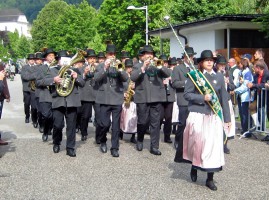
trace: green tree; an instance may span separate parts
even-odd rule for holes
[[[54,42],[54,38],[49,38],[48,37],[52,29],[56,29],[54,28],[60,24],[56,23],[57,19],[59,18],[66,13],[69,8],[68,4],[66,3],[62,0],[52,0],[40,11],[38,15],[36,20],[34,20],[33,25],[31,31],[33,42],[33,47],[35,51],[39,51],[44,47],[48,47],[48,44]],[[49,39],[53,40],[49,42]]]
[[[8,61],[9,53],[8,52],[8,48],[6,48],[1,42],[0,45],[0,59],[5,62]]]
[[[96,28],[96,19],[97,13],[95,9],[91,6],[84,0],[83,2],[77,5],[69,5],[68,9],[60,16],[55,20],[55,23],[48,33],[47,38],[48,39],[47,43],[49,46],[59,50],[59,49],[63,49],[74,50],[76,46],[79,48],[83,48],[87,47],[88,43],[95,37],[97,31]]]
[[[31,41],[26,38],[25,36],[21,36],[19,39],[17,46],[17,58],[25,58],[29,53],[33,53],[34,52],[31,47]]]
[[[155,20],[160,20],[164,10],[163,6],[164,4],[164,0],[155,1],[153,0],[146,0],[142,1],[134,0],[130,1],[118,0],[106,0],[101,4],[98,20],[99,18],[99,23],[98,28],[99,32],[103,39],[103,41],[110,40],[117,46],[118,51],[122,50],[126,50],[130,52],[132,56],[136,56],[139,48],[140,47],[145,45],[145,27],[146,21],[145,14],[145,10],[127,10],[127,6],[133,5],[137,7],[148,6],[149,22],[149,29],[156,28]]]

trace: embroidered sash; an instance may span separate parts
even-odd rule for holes
[[[194,84],[195,86],[202,95],[209,94],[213,95],[212,96],[212,100],[207,102],[215,114],[218,115],[221,120],[222,121],[223,121],[223,117],[222,108],[217,95],[214,89],[210,83],[203,74],[198,70],[194,70],[190,72],[189,71],[188,75]]]

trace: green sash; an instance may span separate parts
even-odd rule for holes
[[[223,121],[223,117],[222,108],[217,95],[214,89],[210,83],[203,74],[198,70],[194,70],[190,72],[189,71],[188,75],[194,84],[195,86],[202,95],[209,94],[213,95],[212,96],[212,100],[207,102],[215,114],[218,115],[221,120],[222,121]]]

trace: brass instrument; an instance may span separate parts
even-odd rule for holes
[[[124,105],[127,107],[131,106],[130,105],[130,103],[134,94],[135,94],[135,91],[133,89],[134,82],[132,81],[130,81],[128,87],[127,92],[126,90],[127,97],[124,98]]]
[[[33,92],[34,90],[35,92],[36,88],[35,80],[33,80],[29,82],[30,88]]]
[[[124,64],[120,61],[118,59],[117,61],[115,57],[114,57],[110,59],[110,66],[111,68],[115,68],[117,72],[118,71],[123,71],[125,68]]]
[[[58,75],[59,77],[63,79],[61,83],[56,85],[56,90],[59,96],[67,97],[65,96],[67,96],[73,91],[74,87],[75,80],[72,76],[73,69],[72,71],[71,67],[74,66],[72,65],[79,61],[84,59],[84,55],[86,55],[86,52],[82,50],[78,49],[77,53],[72,58],[70,64],[62,67],[59,72]]]

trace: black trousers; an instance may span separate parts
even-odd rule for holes
[[[52,103],[50,102],[40,102],[40,107],[43,120],[44,118],[43,124],[44,130],[44,134],[48,135],[53,127],[53,118],[52,107]]]
[[[66,148],[74,149],[75,148],[76,138],[76,125],[74,122],[76,121],[77,113],[77,107],[61,107],[53,109],[53,144],[55,144],[60,145],[62,140],[62,133],[64,126],[64,117],[66,120],[66,133],[67,139],[66,144]]]
[[[163,120],[164,119],[165,119],[163,129],[164,134],[165,138],[169,138],[171,134],[172,130],[172,118],[173,106],[173,102],[165,102],[160,105],[162,105],[161,108],[161,115],[160,120],[162,124]]]
[[[25,91],[23,91],[23,96],[24,106],[25,118],[29,119],[30,117],[30,113],[31,97],[31,92]]]
[[[160,132],[160,117],[161,107],[161,103],[137,103],[137,114],[138,118],[137,127],[137,138],[138,142],[143,142],[145,133],[148,128],[148,124],[150,128],[151,147],[154,148],[159,148]]]
[[[107,105],[101,104],[100,107],[100,118],[101,122],[100,133],[100,142],[102,143],[106,143],[107,139],[107,133],[111,124],[111,122],[110,117],[112,113],[112,128],[111,141],[112,147],[111,145],[111,150],[114,149],[118,150],[119,148],[119,143],[120,123],[120,117],[122,109],[122,105]]]
[[[189,113],[188,106],[178,106],[179,113],[178,114],[178,128],[176,134],[175,141],[179,143],[178,144],[180,143],[181,139],[183,139],[183,133],[186,126],[186,121],[188,117]]]
[[[83,136],[87,136],[88,134],[87,130],[88,128],[89,119],[91,118],[92,114],[92,109],[94,102],[82,101],[81,102],[80,113],[81,114],[80,119],[80,125],[81,135]]]
[[[37,123],[38,118],[37,107],[36,99],[35,94],[34,92],[30,92],[31,98],[30,102],[31,106],[31,118],[33,123]]]
[[[95,120],[94,118],[95,126],[95,139],[96,143],[100,143],[100,139],[101,125],[101,116],[100,118],[101,113],[100,104],[94,103],[93,107],[95,112]]]
[[[38,123],[40,127],[43,127],[44,125],[44,118],[42,114],[42,111],[41,106],[39,101],[39,97],[37,97],[35,98],[37,107],[37,113]]]

